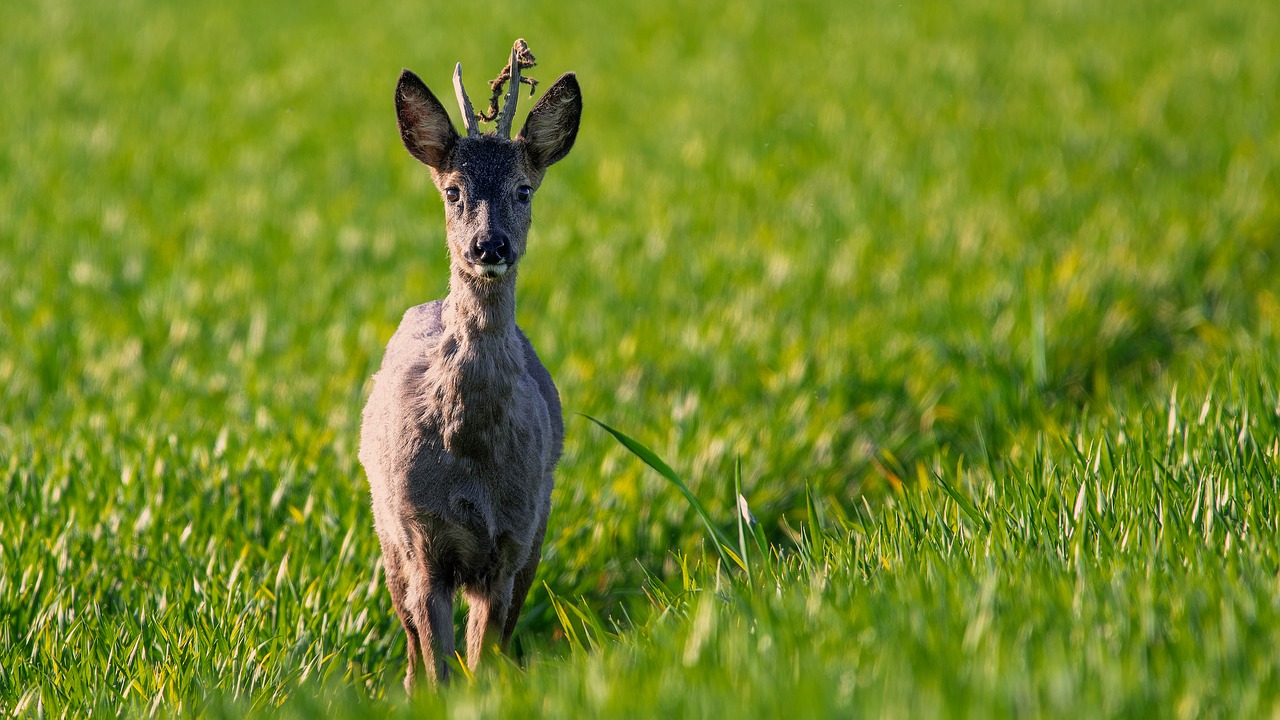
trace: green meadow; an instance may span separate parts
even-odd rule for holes
[[[597,717],[1280,717],[1280,3],[1216,1],[989,0],[597,3],[569,0],[518,4],[29,1],[0,3],[0,716]],[[401,148],[391,100],[401,67],[417,71],[456,117],[449,76],[460,60],[475,98],[519,36],[530,41],[543,89],[563,71],[577,71],[586,106],[577,145],[541,188],[518,293],[518,319],[559,385],[567,430],[543,561],[511,649],[439,693],[404,694],[405,641],[383,582],[366,481],[356,457],[361,410],[384,347],[405,309],[448,292],[443,210],[427,171]]]

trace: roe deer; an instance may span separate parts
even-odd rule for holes
[[[541,556],[555,468],[563,447],[563,423],[558,391],[515,319],[515,287],[518,263],[525,253],[533,197],[549,166],[566,156],[575,141],[581,113],[580,89],[573,73],[563,74],[534,106],[515,141],[509,138],[520,86],[520,57],[512,50],[510,87],[495,133],[482,134],[461,82],[461,64],[455,68],[454,84],[466,126],[466,137],[458,135],[441,103],[412,71],[402,71],[395,96],[400,136],[409,153],[428,166],[444,201],[450,276],[448,297],[409,309],[390,340],[362,418],[359,458],[368,477],[388,588],[408,640],[407,690],[414,686],[419,652],[435,682],[447,682],[455,646],[453,618],[455,594],[461,589],[467,600],[466,663],[474,669],[483,650],[500,636],[503,647],[509,642]]]

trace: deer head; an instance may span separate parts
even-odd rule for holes
[[[516,139],[509,139],[520,84],[518,59],[512,51],[510,88],[495,133],[482,135],[461,81],[461,64],[455,68],[454,82],[467,130],[466,137],[457,134],[443,105],[417,75],[406,69],[400,76],[396,94],[396,107],[400,134],[407,151],[430,168],[433,179],[445,203],[447,241],[453,265],[467,276],[491,280],[505,275],[523,256],[531,220],[531,203],[548,167],[567,155],[576,139],[581,113],[581,93],[574,73],[562,75],[533,107]]]

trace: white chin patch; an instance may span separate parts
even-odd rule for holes
[[[479,270],[481,275],[485,277],[494,278],[499,277],[505,274],[509,268],[508,264],[503,263],[501,264],[482,264],[478,265]]]

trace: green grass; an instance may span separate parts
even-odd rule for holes
[[[0,3],[0,711],[26,716],[280,712],[296,715],[683,716],[1276,716],[1280,708],[1280,52],[1280,10],[1267,3],[863,2],[602,5],[572,1],[519,7],[324,2],[293,11],[267,3],[69,3]],[[586,101],[579,143],[542,188],[520,286],[520,321],[559,384],[569,430],[543,566],[518,632],[520,654],[437,696],[403,697],[404,643],[380,575],[366,485],[354,453],[367,381],[404,309],[447,291],[442,212],[426,173],[398,145],[390,96],[400,67],[411,67],[444,97],[455,60],[474,84],[491,75],[515,36],[529,39],[542,81],[577,70]],[[580,412],[635,438],[630,451]],[[692,501],[634,453],[680,477]],[[738,523],[739,488],[759,524]]]

